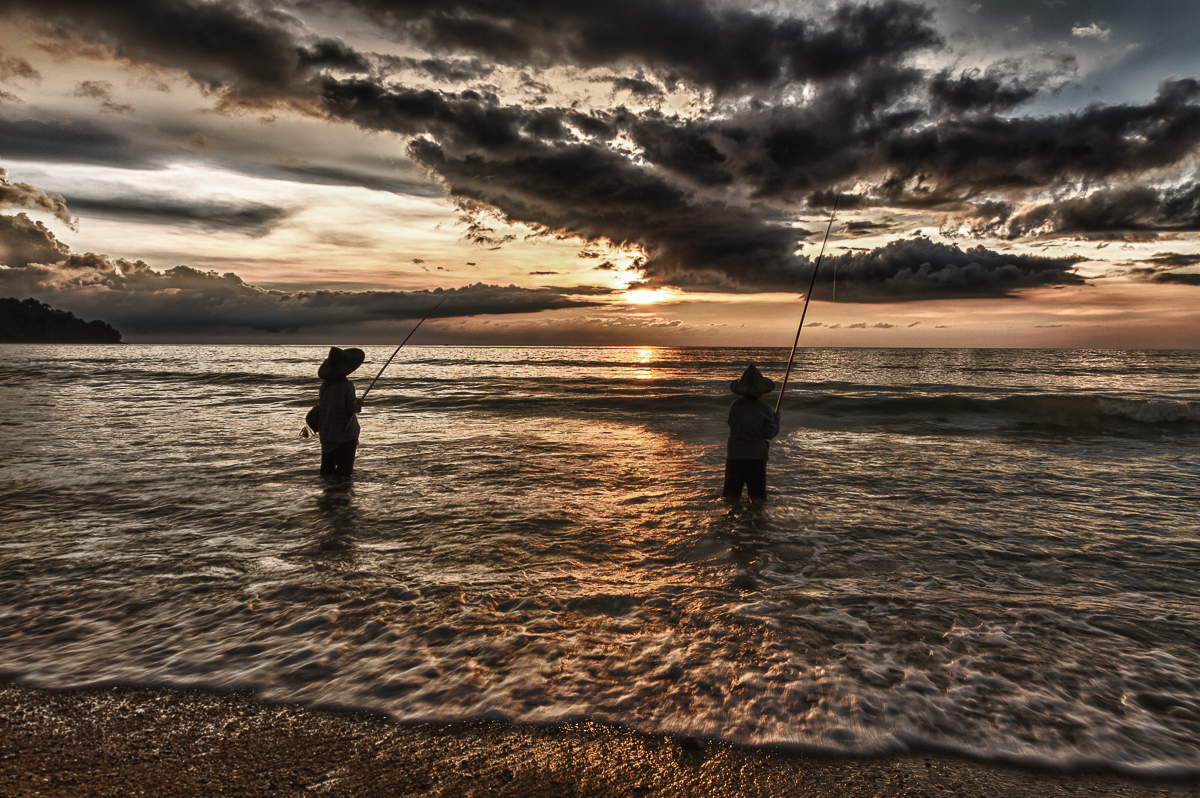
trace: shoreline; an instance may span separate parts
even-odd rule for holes
[[[1049,796],[1095,796],[1200,798],[1200,784],[1194,779],[1137,778],[1106,771],[1054,771],[975,761],[942,754],[912,754],[860,759],[812,755],[647,734],[586,721],[545,728],[490,721],[451,725],[403,725],[377,715],[265,703],[248,694],[133,687],[47,690],[0,681],[0,795],[81,798],[145,795],[161,797],[211,795],[263,796],[314,795],[366,798],[389,796],[511,796],[515,798],[557,798],[561,796],[732,796],[851,798],[960,796],[974,798],[1045,798]]]

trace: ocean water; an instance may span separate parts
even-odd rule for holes
[[[299,437],[305,412],[315,401],[322,347],[132,346],[0,346],[0,677],[40,686],[161,685],[254,690],[269,700],[380,710],[402,721],[449,721],[485,717],[537,724],[588,718],[645,730],[852,755],[931,749],[1048,766],[1107,765],[1132,774],[1200,774],[1200,357],[1196,351],[800,350],[783,406],[783,431],[771,448],[768,502],[758,507],[720,501],[729,382],[751,361],[779,381],[787,349],[404,348],[368,398],[356,475],[347,485],[318,477],[318,443]],[[356,381],[360,394],[391,349],[372,347]]]

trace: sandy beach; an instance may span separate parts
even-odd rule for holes
[[[832,798],[899,796],[982,796],[986,798],[1064,796],[1200,796],[1195,780],[1141,780],[1110,773],[1037,771],[934,755],[858,759],[824,758],[696,740],[644,735],[588,722],[546,729],[490,722],[451,726],[403,726],[375,716],[265,704],[246,694],[120,688],[49,692],[6,683],[0,687],[0,796],[248,796],[315,795],[348,798],[383,796],[772,796],[825,796]]]

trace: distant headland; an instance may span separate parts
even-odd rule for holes
[[[85,321],[66,311],[55,309],[32,298],[21,300],[14,298],[0,298],[0,343],[58,343],[109,344],[121,342],[121,332],[103,321]]]

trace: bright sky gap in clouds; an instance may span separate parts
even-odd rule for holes
[[[450,294],[423,343],[789,346],[834,198],[841,199],[802,342],[822,346],[1200,347],[1200,80],[1194,75],[1200,26],[1192,1],[1130,4],[1119,0],[946,0],[867,2],[644,0],[489,2],[482,0],[171,0],[0,0],[0,296],[29,297],[120,328],[127,340],[366,344],[394,341],[442,295]]]

